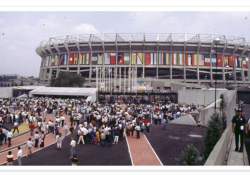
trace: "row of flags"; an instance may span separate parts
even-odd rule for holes
[[[143,56],[143,53],[132,53],[131,58],[131,65],[143,65],[145,60],[145,65],[156,65],[158,60],[158,65],[170,65],[170,60],[172,57],[172,65],[176,65],[197,66],[197,65],[204,66],[210,66],[212,63],[212,66],[216,66],[222,67],[222,61],[224,61],[224,66],[234,67],[233,66],[241,68],[248,68],[249,58],[244,57],[234,56],[235,62],[232,55],[225,55],[222,59],[222,55],[218,55],[216,60],[216,55],[212,55],[206,54],[185,54],[173,53],[171,58],[169,53],[159,53],[157,58],[157,53],[145,53]],[[92,65],[99,65],[104,63],[105,64],[115,65],[117,60],[117,64],[124,65],[128,65],[130,60],[130,53],[118,53],[118,55],[115,53],[92,53],[92,60],[91,58],[91,53],[82,53],[80,54],[66,54],[50,56],[43,58],[41,65],[44,66],[68,65],[78,65],[78,61],[80,65],[88,64],[92,61]]]

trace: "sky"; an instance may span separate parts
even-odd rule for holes
[[[250,41],[250,12],[244,11],[37,11],[0,11],[0,74],[18,74],[22,76],[33,76],[38,77],[41,63],[41,57],[36,54],[35,50],[43,40],[47,40],[51,37],[86,34],[121,33],[170,33],[204,34],[221,35],[243,37]]]

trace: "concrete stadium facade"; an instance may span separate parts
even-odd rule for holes
[[[160,81],[169,80],[173,82],[192,83],[204,84],[208,83],[212,85],[216,82],[219,84],[250,84],[249,78],[250,68],[249,64],[250,48],[250,41],[246,41],[244,38],[227,36],[202,35],[198,34],[138,34],[107,34],[67,36],[50,38],[49,40],[42,41],[36,49],[36,53],[41,57],[41,64],[39,78],[42,83],[49,82],[53,77],[57,77],[60,71],[67,71],[79,74],[85,77],[88,82],[96,82],[96,68],[105,69],[112,68],[112,76],[114,79],[128,77],[128,72],[133,68],[138,79]]]

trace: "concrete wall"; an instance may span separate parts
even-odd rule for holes
[[[215,146],[213,150],[210,154],[205,164],[205,166],[223,165],[224,163],[225,157],[226,159],[226,154],[229,142],[230,142],[230,137],[232,133],[232,127],[230,124],[229,127],[225,130],[220,139]]]
[[[204,105],[206,106],[211,103],[215,100],[215,90],[211,89],[207,90],[195,89],[183,89],[178,92],[178,103],[192,104],[193,103],[195,105]],[[223,93],[225,98],[227,95],[227,89],[217,89],[216,98],[217,99],[219,99],[220,95],[221,94]]]
[[[13,88],[11,87],[0,87],[0,98],[14,97],[13,96]]]

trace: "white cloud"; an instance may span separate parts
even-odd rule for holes
[[[96,34],[100,33],[98,29],[97,29],[91,24],[87,24],[83,23],[83,24],[78,25],[73,28],[73,32],[76,32],[78,34]]]

